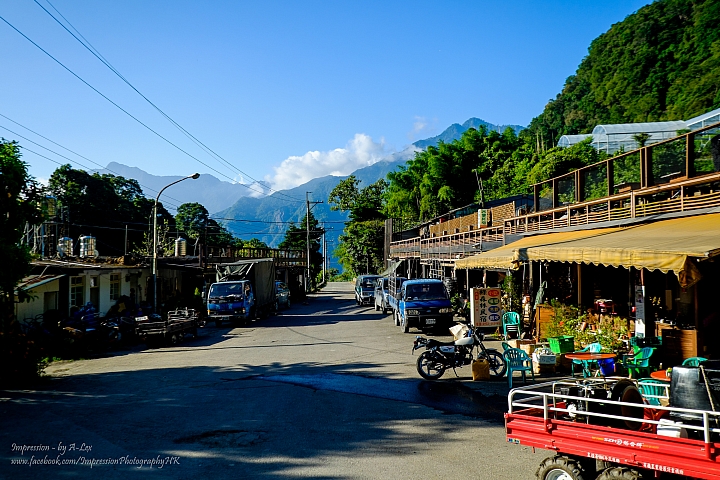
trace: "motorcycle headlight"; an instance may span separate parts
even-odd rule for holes
[[[440,310],[439,308],[439,313],[452,313],[452,308],[441,308]]]
[[[419,315],[419,310],[410,309],[405,312],[409,315]]]

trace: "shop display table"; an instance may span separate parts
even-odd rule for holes
[[[667,371],[665,368],[664,370],[660,370],[653,372],[650,373],[650,377],[654,379],[670,382],[671,378],[667,376]]]
[[[580,352],[573,352],[564,354],[567,359],[580,361],[583,362],[583,368],[587,376],[589,376],[588,362],[593,361],[606,360],[610,359],[614,359],[618,356],[613,353],[602,353]],[[597,369],[600,375],[604,376],[601,369]]]

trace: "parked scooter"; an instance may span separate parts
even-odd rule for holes
[[[469,365],[477,358],[485,358],[489,363],[490,373],[501,378],[506,373],[506,365],[503,355],[495,349],[485,347],[482,341],[484,337],[482,333],[470,326],[466,336],[453,342],[443,342],[419,336],[414,340],[413,352],[423,347],[427,350],[419,356],[416,364],[418,373],[426,380],[440,379],[448,368],[452,368],[456,375],[455,369],[465,365]],[[478,353],[474,353],[477,347]]]

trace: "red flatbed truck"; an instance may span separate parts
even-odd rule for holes
[[[541,480],[556,480],[682,478],[720,479],[720,412],[649,404],[642,397],[635,381],[623,378],[609,377],[596,379],[571,379],[522,387],[511,390],[508,397],[508,411],[505,415],[507,441],[514,444],[554,451],[555,455],[544,460],[537,471],[537,478]]]

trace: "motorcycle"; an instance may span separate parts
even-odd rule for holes
[[[489,362],[490,373],[498,377],[505,375],[506,365],[503,355],[497,350],[492,348],[486,348],[483,343],[484,335],[477,330],[470,326],[466,336],[452,342],[443,342],[419,336],[415,339],[412,352],[423,347],[427,350],[419,356],[416,364],[417,370],[421,377],[427,380],[435,380],[440,378],[448,368],[452,368],[457,377],[456,368],[466,365],[470,365],[474,360],[484,358]]]

